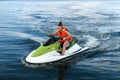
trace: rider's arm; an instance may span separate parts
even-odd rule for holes
[[[62,39],[64,40],[72,36],[66,29],[65,32],[66,33],[69,35],[64,38]]]
[[[56,31],[51,34],[48,34],[52,36],[53,36],[57,34],[58,30],[58,28]]]

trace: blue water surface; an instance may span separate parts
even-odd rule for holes
[[[19,1],[0,1],[0,80],[119,80],[120,78],[120,1],[59,1],[61,2],[55,1],[51,1],[53,2],[48,1],[44,2],[45,1],[23,1],[25,2]],[[24,57],[29,54],[32,50],[36,49],[40,44],[39,43],[44,41],[49,38],[45,35],[56,30],[57,26],[57,23],[61,20],[62,20],[64,25],[68,27],[72,35],[78,38],[78,44],[82,46],[87,46],[91,48],[87,51],[81,54],[81,53],[69,59],[63,61],[58,64],[59,62],[49,65],[44,65],[44,67],[40,65],[33,65],[31,66],[24,63],[23,62]]]

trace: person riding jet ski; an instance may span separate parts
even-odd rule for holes
[[[58,24],[58,27],[56,31],[51,34],[47,34],[50,36],[53,36],[57,34],[57,35],[62,39],[57,41],[59,42],[64,45],[62,47],[62,51],[61,55],[64,55],[67,45],[69,45],[69,41],[73,40],[72,39],[72,36],[68,30],[68,28],[62,25],[62,21],[61,20]]]

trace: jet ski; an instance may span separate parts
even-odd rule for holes
[[[65,55],[61,55],[62,49],[62,44],[61,44],[57,41],[61,39],[59,37],[51,36],[45,43],[41,43],[41,45],[36,49],[31,52],[25,59],[26,62],[28,63],[35,64],[48,63],[58,61],[71,56],[77,54],[86,50],[90,48],[88,47],[82,47],[77,44],[77,40],[74,36],[73,38],[69,43],[69,45],[68,45],[64,54]]]

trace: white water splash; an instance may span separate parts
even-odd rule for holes
[[[20,32],[12,31],[7,31],[4,33],[7,33],[9,35],[15,36],[23,38],[28,38],[35,41],[39,42],[42,41],[46,40],[40,37],[35,37],[29,34],[24,33]]]
[[[89,47],[92,48],[96,47],[101,43],[98,41],[99,40],[94,37],[89,35],[85,36],[83,36],[87,38],[87,43],[84,45]]]

